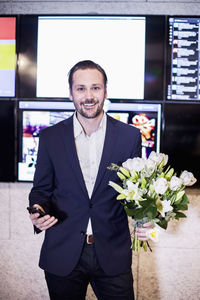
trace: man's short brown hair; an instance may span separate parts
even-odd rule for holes
[[[80,70],[89,69],[97,69],[103,76],[105,88],[107,85],[107,76],[104,70],[101,66],[94,62],[90,60],[83,60],[85,61],[81,61],[74,65],[69,72],[68,82],[69,84],[70,89],[72,89],[73,75],[77,70],[82,69]]]

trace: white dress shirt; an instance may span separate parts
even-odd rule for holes
[[[106,129],[107,117],[105,113],[104,113],[100,124],[98,129],[89,136],[85,133],[83,128],[79,122],[77,118],[75,112],[73,119],[74,131],[75,143],[79,161],[82,172],[86,187],[88,192],[89,198],[91,198],[97,175],[102,154],[105,137]],[[88,235],[92,234],[92,228],[91,219],[89,219],[86,234]]]

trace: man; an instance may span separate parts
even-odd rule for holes
[[[41,130],[36,170],[34,180],[34,184],[30,194],[30,205],[39,208],[48,214],[40,218],[38,213],[29,215],[37,233],[46,229],[44,242],[41,251],[39,266],[44,270],[51,300],[66,299],[80,300],[84,299],[89,281],[98,299],[105,300],[130,300],[134,299],[132,274],[131,270],[132,254],[130,249],[131,243],[127,217],[122,205],[116,199],[116,193],[108,184],[109,180],[118,181],[117,175],[106,168],[112,163],[121,163],[132,157],[141,156],[141,138],[139,130],[112,118],[106,115],[103,110],[104,101],[107,95],[107,78],[103,68],[91,61],[83,61],[78,63],[70,70],[69,77],[70,98],[74,103],[76,112],[72,117],[42,131]],[[151,224],[147,223],[137,233],[139,239],[146,240],[146,230]]]

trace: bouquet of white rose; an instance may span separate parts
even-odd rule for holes
[[[185,218],[186,216],[182,211],[187,210],[189,201],[185,193],[185,187],[193,185],[196,181],[192,173],[184,170],[179,177],[175,173],[174,169],[169,166],[168,168],[165,167],[168,161],[168,155],[152,151],[150,154],[148,159],[138,158],[129,159],[120,166],[113,164],[108,168],[115,171],[122,182],[121,186],[109,180],[109,185],[115,189],[119,194],[116,200],[120,200],[128,216],[133,217],[135,221],[134,228],[138,227],[142,227],[144,223],[151,222],[158,225],[147,232],[147,236],[154,241],[158,241],[159,231],[159,226],[166,229],[169,221],[173,219]],[[134,235],[132,246],[133,251],[139,251],[142,246],[146,252],[149,245],[148,242],[143,242],[137,239],[137,235]]]

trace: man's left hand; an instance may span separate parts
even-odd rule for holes
[[[140,241],[146,241],[150,239],[146,236],[146,233],[148,230],[153,228],[155,226],[150,222],[146,222],[148,223],[144,223],[143,226],[144,227],[139,228],[141,227],[136,227],[136,229],[135,233]]]

